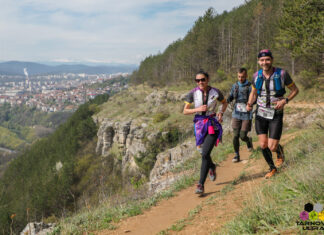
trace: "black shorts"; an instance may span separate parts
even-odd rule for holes
[[[282,132],[283,124],[283,113],[277,113],[273,116],[275,117],[271,120],[256,115],[255,122],[255,128],[257,135],[264,134],[266,134],[272,139],[280,140]],[[268,134],[269,131],[269,136]]]
[[[246,131],[247,132],[251,131],[252,121],[253,120],[241,120],[236,118],[232,118],[232,127],[235,131],[235,129],[242,131]]]

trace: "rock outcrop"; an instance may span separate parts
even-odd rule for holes
[[[139,169],[135,162],[135,158],[140,152],[144,152],[147,150],[144,143],[145,132],[146,124],[137,125],[134,121],[116,122],[106,119],[101,124],[97,134],[98,138],[96,152],[104,157],[108,157],[111,149],[116,144],[122,154],[122,170],[139,174]],[[195,148],[194,139],[183,143],[173,148],[160,153],[157,155],[155,164],[150,174],[149,188],[151,192],[158,192],[166,188],[181,176],[183,174],[175,174],[171,173],[171,170],[188,159],[194,156]],[[158,133],[152,133],[146,137],[150,141],[154,141]]]
[[[24,229],[20,234],[21,235],[45,235],[50,234],[53,232],[55,225],[54,223],[48,223],[48,224],[41,222],[31,222],[33,223],[28,223]]]
[[[107,119],[104,119],[97,133],[98,139],[96,150],[97,153],[105,157],[109,156],[109,151],[115,143],[117,145],[119,150],[122,154],[122,168],[127,169],[131,171],[137,171],[137,166],[135,162],[134,157],[140,152],[145,152],[146,150],[145,146],[143,142],[144,134],[144,129],[143,125],[138,125],[131,121],[119,122],[114,122]]]
[[[195,152],[196,150],[194,141],[190,140],[183,143],[171,149],[169,149],[157,155],[155,164],[150,174],[149,189],[152,192],[159,192],[169,186],[183,175],[183,173],[176,174],[171,172],[176,166],[183,163],[187,160],[195,156]]]
[[[180,101],[185,99],[186,94],[179,94],[175,92],[170,92],[166,90],[156,90],[150,94],[146,97],[144,101],[148,103],[151,103],[158,106],[162,104],[164,104],[168,101],[175,102]]]

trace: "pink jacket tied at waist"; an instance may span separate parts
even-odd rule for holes
[[[214,115],[210,116],[200,115],[195,115],[195,117],[193,121],[194,123],[194,129],[196,140],[196,146],[202,145],[207,134],[215,134],[215,127],[217,131],[218,129],[218,135],[217,140],[215,144],[215,146],[217,146],[221,140],[222,136],[222,132],[223,132],[221,124],[215,119]]]

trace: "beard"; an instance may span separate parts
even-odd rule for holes
[[[263,65],[263,70],[268,72],[269,71],[272,69],[272,65],[267,66],[269,65],[265,65],[264,67]]]

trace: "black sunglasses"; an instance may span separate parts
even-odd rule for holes
[[[206,80],[206,78],[201,78],[203,79],[195,79],[195,80],[197,83],[201,82],[205,82]]]

